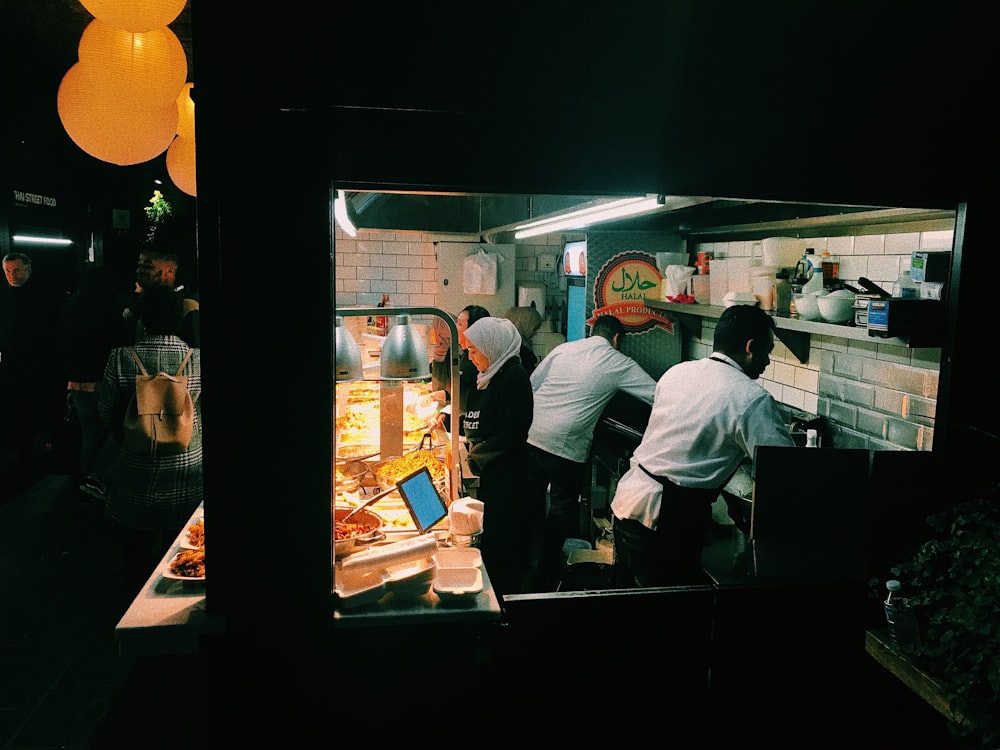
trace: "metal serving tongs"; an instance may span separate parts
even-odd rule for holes
[[[390,494],[398,489],[398,485],[393,485],[392,487],[376,494],[370,498],[361,505],[353,509],[342,518],[341,517],[340,522],[346,522],[352,517],[360,511],[372,505],[382,498]]]
[[[356,460],[361,461],[380,455],[380,451],[376,451],[367,455],[344,457],[346,458],[335,458],[335,464],[342,464],[347,462]]]

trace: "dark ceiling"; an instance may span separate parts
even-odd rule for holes
[[[14,180],[68,181],[75,192],[117,189],[148,194],[151,179],[164,179],[164,192],[171,193],[163,156],[134,167],[115,167],[91,158],[74,145],[62,129],[55,106],[56,92],[63,75],[77,60],[77,44],[92,16],[78,0],[0,0],[0,53],[10,74],[0,77],[0,84],[8,87],[3,100],[11,105],[0,127],[9,150]],[[351,212],[359,227],[481,235],[489,241],[510,241],[514,224],[562,211],[602,196],[455,195],[348,192]],[[896,212],[851,207],[716,199],[668,212],[602,225],[607,230],[668,231],[693,236],[757,233],[761,237],[784,229],[790,222],[814,224],[828,232],[849,215],[876,224],[896,220]],[[188,80],[195,81],[190,0],[171,27],[188,53]],[[187,199],[176,190],[171,195],[179,203]],[[946,212],[926,212],[931,219]]]

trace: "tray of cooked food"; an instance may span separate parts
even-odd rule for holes
[[[179,545],[182,549],[200,549],[204,547],[205,540],[204,533],[204,518],[203,516],[187,527],[180,540]]]
[[[164,578],[183,581],[205,581],[205,551],[203,546],[196,549],[180,549],[171,560],[162,574]]]
[[[354,459],[339,463],[334,463],[335,487],[336,491],[341,492],[352,492],[357,490],[368,473],[370,467],[365,461]]]
[[[427,466],[436,487],[442,491],[446,491],[448,480],[448,470],[443,458],[445,447],[441,446],[433,448],[413,450],[401,456],[388,458],[373,465],[372,472],[380,488],[387,489],[397,484],[401,480],[422,468]]]
[[[335,506],[334,513],[334,528],[333,533],[335,557],[339,558],[350,554],[360,548],[386,538],[383,529],[384,523],[382,517],[376,512],[366,508],[359,511],[347,520],[342,520],[356,508],[348,506]]]

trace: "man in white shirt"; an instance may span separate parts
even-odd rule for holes
[[[712,503],[746,457],[752,459],[757,445],[791,446],[795,445],[772,396],[756,380],[769,364],[774,338],[774,319],[755,306],[739,305],[726,309],[717,323],[710,357],[676,364],[658,380],[648,426],[632,457],[629,469],[620,479],[611,505],[616,556],[615,587],[686,585],[705,581],[700,561]]]
[[[618,391],[623,391],[651,405],[656,382],[636,361],[619,351],[626,332],[624,326],[615,316],[599,316],[593,325],[590,337],[560,344],[539,363],[531,376],[534,399],[533,420],[528,435],[528,448],[541,470],[542,493],[548,485],[549,508],[543,527],[538,586],[543,589],[552,589],[558,581],[564,539],[580,537],[579,500],[586,475],[586,464],[596,425],[606,405]]]

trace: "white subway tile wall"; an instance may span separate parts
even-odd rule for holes
[[[824,416],[836,430],[832,440],[837,447],[862,447],[882,449],[931,450],[940,364],[940,349],[915,349],[871,341],[857,341],[813,334],[808,363],[802,363],[778,340],[770,366],[759,381],[781,404],[805,414]],[[335,238],[335,305],[340,306],[374,306],[388,293],[392,306],[437,306],[435,240],[448,238],[425,234],[362,230],[352,239],[337,228]],[[812,238],[808,242],[819,254],[826,250],[839,259],[841,279],[854,285],[863,276],[889,291],[901,272],[909,269],[912,250],[952,250],[953,231],[932,231],[894,234]],[[566,300],[566,279],[558,272],[538,271],[538,255],[561,255],[563,243],[586,235],[555,235],[536,237],[528,243],[517,243],[516,282],[541,281],[547,285],[549,304]],[[711,251],[716,258],[746,258],[759,263],[762,248],[759,241],[699,243],[690,249],[692,253]],[[686,360],[709,355],[715,326],[705,320],[700,339],[686,338],[683,355]],[[350,318],[347,323],[355,330],[365,322]]]
[[[831,424],[835,446],[909,450],[932,450],[941,350],[936,348],[914,349],[877,341],[855,341],[820,335],[811,335],[809,362],[801,363],[780,341],[776,341],[771,364],[759,381],[781,404],[809,415],[823,415]],[[912,251],[920,250],[951,251],[954,233],[950,230],[808,239],[819,255],[825,248],[840,261],[840,278],[853,286],[863,276],[889,291],[901,272],[909,270]],[[693,252],[710,251],[718,258],[759,257],[759,244],[740,241],[696,244]],[[685,358],[703,355],[710,348],[715,325],[703,325],[700,341],[685,344]]]

